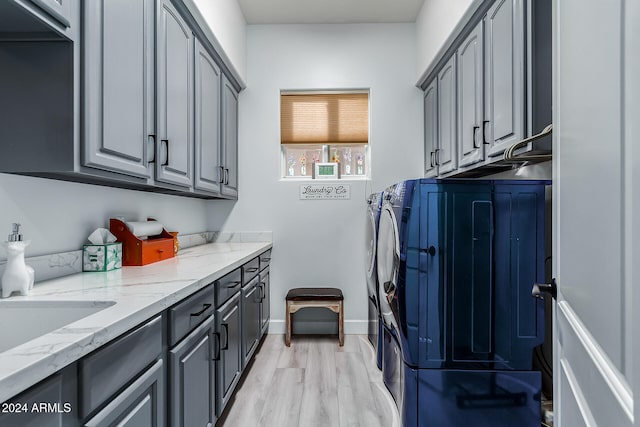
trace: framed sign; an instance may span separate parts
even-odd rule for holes
[[[350,199],[350,185],[344,184],[301,184],[299,188],[299,194],[300,200],[319,200],[326,199],[333,200],[337,199],[346,200]]]

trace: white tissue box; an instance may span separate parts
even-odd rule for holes
[[[122,266],[122,243],[118,242],[110,243],[98,245],[83,245],[83,271],[109,271],[121,268]]]

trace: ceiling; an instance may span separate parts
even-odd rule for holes
[[[389,23],[414,22],[425,0],[238,0],[242,11],[248,24],[332,24],[355,23]]]

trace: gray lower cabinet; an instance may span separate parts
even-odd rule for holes
[[[84,3],[83,14],[84,23],[83,30],[83,79],[85,83],[83,93],[84,104],[83,139],[85,143],[83,155],[83,165],[143,178],[151,177],[147,162],[153,159],[155,126],[154,47],[155,40],[154,7],[155,0],[96,0]]]
[[[193,187],[193,86],[194,36],[191,29],[169,0],[160,0],[157,13],[157,67],[156,71],[157,79],[157,135],[155,159],[157,181],[189,188]]]
[[[217,383],[216,394],[217,403],[216,412],[219,417],[231,396],[240,378],[242,370],[242,353],[241,334],[242,328],[241,323],[242,319],[241,314],[241,293],[239,291],[223,305],[216,310],[216,333],[219,337],[220,349],[216,364],[216,379]]]
[[[220,130],[220,107],[221,73],[219,68],[211,56],[197,38],[195,44],[195,177],[194,186],[196,190],[215,195],[220,194],[220,187],[224,173],[220,171],[219,165],[221,164],[220,155],[221,137]]]
[[[132,427],[164,427],[166,414],[165,403],[165,384],[164,340],[165,330],[162,316],[158,316],[120,337],[81,360],[78,365],[80,413],[81,418],[88,419],[83,425],[87,427],[127,426]]]
[[[485,74],[484,81],[485,102],[484,113],[486,122],[483,127],[484,137],[488,143],[487,156],[497,156],[502,154],[506,148],[524,138],[524,58],[524,21],[523,0],[497,0],[487,13],[484,20],[485,34]]]
[[[237,198],[238,194],[238,95],[237,91],[228,78],[224,77],[222,87],[222,161],[221,165],[222,177],[222,194],[230,198]]]
[[[458,76],[457,80],[458,146],[458,159],[459,167],[469,166],[484,160],[484,149],[482,129],[483,115],[483,23],[480,22],[457,50],[457,62]]]
[[[138,377],[135,381],[108,403],[106,407],[84,424],[84,427],[109,427],[113,426],[130,427],[165,427],[165,404],[164,400],[165,392],[164,378],[165,368],[163,359],[159,359]]]
[[[262,289],[259,277],[256,276],[246,285],[242,289],[242,343],[243,367],[248,364],[258,345],[261,335],[261,316],[260,311],[262,299]]]
[[[170,425],[174,427],[210,427],[214,425],[216,420],[215,407],[215,379],[214,348],[212,343],[214,320],[214,316],[210,316],[178,344],[169,351],[169,390],[170,414]]]
[[[270,271],[269,266],[260,272],[260,285],[261,289],[260,306],[260,322],[261,336],[266,333],[269,325],[270,315]]]
[[[453,56],[444,66],[437,76],[438,84],[438,95],[437,99],[438,107],[438,147],[435,151],[435,163],[437,166],[440,174],[448,173],[457,169],[457,138],[456,103],[457,99],[456,94],[456,56]]]
[[[72,427],[80,425],[77,410],[77,386],[76,365],[73,364],[10,400],[2,404],[0,415],[0,426],[52,427],[57,426]]]

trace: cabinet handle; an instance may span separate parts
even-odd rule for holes
[[[215,339],[215,349],[212,348],[213,360],[219,360],[220,358],[220,350],[221,352],[220,343],[220,334],[218,333],[213,333],[212,335]],[[212,340],[212,347],[214,345]]]
[[[224,185],[228,185],[229,183],[229,170],[228,168],[224,168]]]
[[[269,257],[268,257],[261,258],[261,261],[268,262],[272,261],[271,260],[271,258]]]
[[[252,273],[258,271],[258,268],[248,268],[247,271],[248,272]]]
[[[149,136],[148,134],[147,145],[147,163],[154,163],[155,161],[155,141],[156,135],[154,134],[150,134]]]
[[[435,166],[439,166],[440,165],[439,160],[439,152],[442,150],[440,149],[439,148],[434,151],[434,156],[435,162],[434,160]]]
[[[488,120],[484,120],[483,123],[483,143],[484,145],[488,145],[491,144],[487,141],[486,140],[486,128],[485,130],[486,124],[490,123],[489,122]]]
[[[228,332],[228,325],[226,324],[221,324],[221,325],[225,330],[225,344],[223,348],[221,345],[220,349],[221,351],[228,350],[229,341]]]
[[[265,292],[266,286],[265,282],[260,282],[261,292],[261,300],[259,301],[263,301],[266,297],[266,290]]]
[[[223,166],[219,166],[219,182],[220,184],[224,184],[224,168]]]
[[[434,158],[434,153],[432,150],[430,153],[430,167],[433,168],[434,166],[434,162],[433,164]]]
[[[169,140],[167,139],[162,139],[161,142],[165,148],[165,154],[164,159],[161,164],[161,166],[165,166],[168,165],[169,161],[169,149],[168,144],[169,146]]]
[[[204,306],[203,307],[201,311],[194,313],[190,313],[190,316],[197,317],[201,316],[201,315],[209,309],[212,305],[210,303],[206,303],[202,305]]]
[[[230,286],[228,287],[230,288],[234,288],[241,284],[243,282],[239,281],[234,281],[229,283],[234,285]]]
[[[480,127],[478,126],[474,126],[473,129],[473,137],[472,135],[473,141],[473,145],[474,149],[480,148],[476,145],[476,137],[477,131],[478,131]]]

